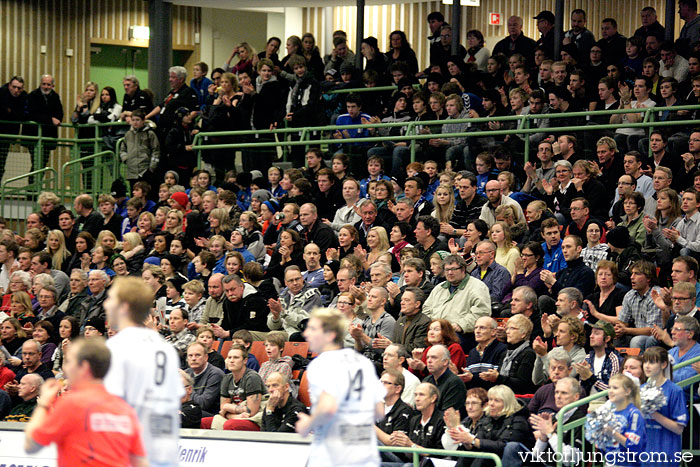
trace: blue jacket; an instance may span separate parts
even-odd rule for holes
[[[605,357],[601,371],[599,375],[594,374],[586,380],[582,380],[581,383],[587,394],[590,394],[592,388],[595,387],[599,391],[607,390],[610,378],[615,375],[622,372],[622,358],[615,348],[605,348]],[[586,356],[585,361],[589,363],[591,368],[593,368],[595,357],[595,351],[592,351]]]
[[[206,77],[202,77],[198,84],[194,78],[190,82],[190,88],[196,93],[200,109],[203,110],[205,106],[208,95],[208,86],[214,83],[211,80],[205,76]]]
[[[544,263],[543,268],[552,272],[557,273],[558,271],[567,267],[567,263],[564,259],[561,247],[562,243],[561,239],[556,247],[551,250],[547,247],[546,241],[541,244],[544,251]]]

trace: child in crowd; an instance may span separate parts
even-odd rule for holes
[[[647,444],[646,428],[644,417],[638,407],[641,405],[638,386],[631,378],[622,374],[617,374],[610,379],[608,399],[615,405],[615,417],[620,421],[622,426],[619,431],[610,426],[605,428],[608,433],[615,438],[616,442],[613,447],[603,451],[604,455],[615,459],[614,465],[622,467],[635,467],[643,465],[639,460],[639,454],[644,452]]]
[[[160,158],[160,146],[159,141],[155,133],[150,126],[145,125],[145,113],[139,109],[135,109],[131,116],[131,127],[124,137],[124,144],[121,145],[120,156],[122,162],[126,163],[126,177],[132,187],[137,182],[141,180],[149,180],[158,166]]]
[[[476,157],[477,185],[477,193],[485,197],[485,186],[491,177],[494,164],[493,156],[487,152],[482,152]]]
[[[367,164],[368,177],[364,179],[360,182],[361,194],[361,198],[368,198],[368,185],[370,181],[385,180],[392,180],[383,173],[384,167],[383,158],[376,156],[368,157]]]
[[[648,381],[642,386],[642,390],[647,387],[656,387],[661,389],[666,399],[666,405],[657,411],[647,415],[646,420],[647,442],[646,451],[650,453],[665,453],[669,462],[648,463],[649,466],[678,466],[679,462],[673,462],[677,453],[681,451],[681,435],[688,421],[688,412],[686,406],[684,391],[672,381],[672,364],[670,363],[667,350],[657,346],[646,349],[643,355],[643,369]]]
[[[423,171],[428,174],[429,178],[425,194],[426,199],[432,201],[434,192],[440,184],[440,180],[438,174],[438,163],[433,160],[429,160],[424,163]]]
[[[225,360],[221,354],[213,349],[214,335],[210,326],[202,325],[197,330],[196,334],[198,342],[205,346],[206,352],[207,350],[208,363],[222,370],[225,370]]]
[[[237,345],[236,344],[244,346],[248,352],[248,357],[246,365],[248,369],[249,368],[257,372],[260,368],[260,364],[255,356],[250,352],[250,348],[254,340],[252,335],[249,331],[245,330],[239,330],[233,333],[232,339],[233,345]]]

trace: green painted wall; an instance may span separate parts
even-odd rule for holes
[[[142,89],[148,88],[148,49],[132,47],[108,45],[93,45],[101,49],[100,53],[91,52],[90,73],[90,80],[98,84],[101,90],[105,85],[115,88],[120,104],[122,100],[123,94],[122,78],[127,75],[135,74],[139,80]],[[184,65],[191,51],[173,51],[173,65]]]

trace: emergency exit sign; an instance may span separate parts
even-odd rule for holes
[[[489,25],[501,25],[501,14],[499,13],[489,13]]]

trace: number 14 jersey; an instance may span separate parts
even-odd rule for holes
[[[323,392],[334,397],[338,406],[337,414],[325,425],[315,429],[308,466],[364,466],[379,465],[376,434],[374,428],[376,404],[383,401],[386,391],[377,378],[375,367],[368,359],[350,348],[324,352],[311,362],[307,371],[313,414],[313,409]]]
[[[180,362],[176,350],[156,332],[144,327],[128,327],[107,341],[107,345],[111,352],[111,365],[104,382],[106,389],[111,393],[122,398],[135,409],[142,427],[142,439],[150,463],[158,465],[178,465],[179,417],[180,400],[184,393],[184,388],[178,371]]]

